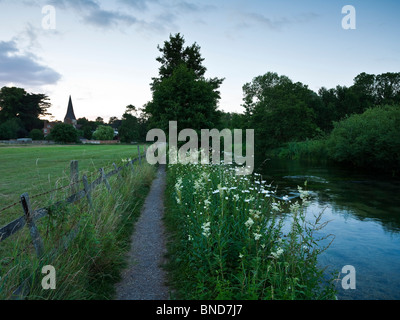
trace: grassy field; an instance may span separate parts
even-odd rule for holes
[[[19,196],[26,191],[31,196],[45,192],[69,184],[69,179],[70,171],[69,166],[71,160],[79,160],[79,167],[80,177],[84,174],[96,173],[100,167],[104,167],[106,171],[110,171],[113,162],[119,165],[122,159],[133,158],[137,156],[137,145],[113,145],[109,146],[103,145],[74,145],[72,146],[29,146],[7,147],[0,147],[0,210],[5,207],[15,202],[19,201]],[[0,214],[0,225],[4,222],[4,214],[9,215],[13,215],[13,210],[8,210]],[[41,201],[36,201],[36,205],[42,205]],[[140,150],[143,151],[143,145]]]
[[[113,162],[120,166],[123,160],[137,157],[137,146],[120,145],[118,146],[69,146],[23,147],[0,147],[0,179],[1,195],[0,210],[12,202],[18,201],[20,193],[27,192],[32,196],[31,203],[33,208],[46,207],[50,209],[48,216],[35,222],[44,244],[44,252],[41,259],[37,259],[28,228],[24,228],[9,238],[0,243],[0,300],[9,298],[14,289],[29,277],[30,289],[27,299],[112,299],[114,291],[114,283],[118,281],[121,268],[125,265],[125,255],[130,245],[130,236],[155,172],[154,167],[143,161],[141,166],[136,162],[133,172],[129,166],[117,175],[112,176],[109,181],[113,192],[109,192],[103,183],[92,191],[93,208],[89,207],[85,199],[72,205],[56,208],[51,206],[54,202],[65,198],[71,192],[68,188],[37,197],[33,195],[62,186],[69,186],[69,160],[79,160],[80,179],[85,172],[89,175],[89,182],[98,177],[98,169],[103,166],[107,172],[111,171]],[[41,265],[53,264],[57,271],[57,290],[44,291],[41,285]],[[0,212],[0,227],[23,215],[19,202],[16,206]],[[64,248],[64,241],[75,228],[80,228],[77,237]],[[54,258],[53,253],[55,249],[60,253]]]

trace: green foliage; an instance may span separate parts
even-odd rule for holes
[[[38,129],[34,129],[29,133],[29,137],[33,139],[31,140],[44,140],[44,135],[42,131],[43,130]]]
[[[215,91],[216,87],[216,83],[201,79],[196,79],[195,73],[182,64],[175,69],[171,77],[164,79],[161,83],[157,84],[153,93],[153,101],[147,104],[145,110],[150,116],[150,121],[153,126],[168,132],[168,122],[173,120],[178,121],[178,131],[188,127],[197,130],[208,128],[213,128],[214,124],[218,122],[217,103],[220,97],[219,92]]]
[[[83,132],[83,136],[84,138],[89,140],[92,139],[92,135],[93,133],[96,129],[98,125],[96,122],[88,120],[87,118],[81,118],[77,120],[77,124],[80,126],[80,130]]]
[[[119,281],[122,268],[126,266],[126,254],[129,250],[131,234],[155,172],[154,168],[146,164],[132,171],[129,167],[123,170],[119,179],[116,175],[109,179],[113,192],[109,193],[103,184],[91,192],[93,206],[92,210],[84,199],[72,205],[50,205],[48,216],[36,222],[44,244],[44,254],[40,262],[36,257],[33,251],[27,250],[28,238],[26,243],[16,243],[14,252],[7,252],[10,265],[0,265],[7,277],[0,278],[0,298],[7,299],[15,288],[28,276],[33,275],[30,281],[31,287],[27,300],[86,300],[91,299],[98,300],[113,299],[115,291],[115,284]],[[43,276],[40,272],[40,266],[48,264],[54,266],[56,273],[56,290],[43,290],[41,283]]]
[[[247,124],[247,119],[245,115],[243,114],[232,112],[226,112],[220,111],[221,116],[220,117],[220,121],[218,126],[216,127],[220,130],[227,128],[232,130],[235,129],[242,129],[246,128]]]
[[[21,130],[23,130],[21,126],[21,122],[19,119],[15,118],[13,119],[9,119],[2,123],[0,123],[0,139],[6,140],[11,139],[17,139],[20,135]]]
[[[400,104],[400,73],[386,73],[377,75],[361,73],[354,78],[354,84],[350,87],[338,86],[332,89],[320,88],[319,95],[323,103],[316,106],[317,119],[317,123],[321,130],[328,132],[333,129],[333,122],[342,120],[347,116],[354,114],[361,114],[369,108],[379,105],[392,104]]]
[[[201,63],[205,60],[201,56],[200,47],[195,43],[188,47],[184,47],[185,42],[184,37],[178,33],[173,36],[171,34],[169,41],[165,41],[163,47],[157,46],[157,48],[162,54],[161,56],[156,58],[156,59],[161,65],[159,69],[159,78],[153,78],[153,86],[166,78],[171,77],[175,69],[183,64],[187,66],[188,69],[192,70],[195,74],[196,78],[200,78],[204,76],[206,69]]]
[[[62,143],[74,143],[78,141],[78,133],[77,131],[72,125],[63,123],[59,123],[54,126],[54,127],[51,132],[50,136],[54,141]]]
[[[321,139],[309,140],[298,142],[289,142],[278,148],[268,151],[267,156],[280,159],[287,159],[296,160],[300,159],[319,160],[327,160],[329,157],[326,145],[326,139],[322,138]]]
[[[329,155],[336,161],[350,163],[357,166],[381,169],[398,172],[400,167],[400,106],[382,106],[369,109],[360,115],[356,114],[334,124],[334,128],[328,139],[327,144]]]
[[[9,87],[3,87],[0,91],[0,122],[5,122],[9,120],[17,119],[20,121],[20,125],[23,130],[17,137],[23,137],[33,129],[41,129],[43,124],[39,117],[43,115],[48,115],[47,110],[50,106],[49,100],[47,96],[43,94],[39,94],[27,93],[23,88]]]
[[[159,128],[168,133],[168,121],[178,121],[178,130],[185,128],[191,128],[196,130],[210,128],[214,128],[218,122],[219,114],[217,111],[217,105],[220,95],[218,89],[224,79],[212,78],[214,79],[205,79],[204,76],[206,69],[202,64],[203,59],[200,54],[200,47],[195,44],[189,47],[184,48],[184,39],[178,34],[174,36],[170,36],[170,40],[165,42],[163,48],[158,47],[163,56],[156,58],[161,64],[158,78],[153,78],[152,90],[154,99],[145,106],[144,110],[149,119],[150,126]]]
[[[101,125],[97,127],[96,131],[92,134],[93,139],[98,140],[113,140],[114,136],[114,130],[112,127],[104,125]]]
[[[146,122],[144,118],[136,118],[137,111],[136,107],[132,105],[128,105],[124,114],[122,118],[121,124],[118,130],[119,134],[119,137],[122,142],[128,143],[140,141],[145,141],[146,137],[146,133],[143,132],[146,131]]]
[[[243,86],[244,96],[244,105],[249,121],[249,126],[255,129],[255,133],[256,149],[265,151],[278,145],[290,141],[298,141],[313,136],[316,132],[317,127],[315,123],[315,113],[313,109],[313,104],[318,102],[318,96],[304,85],[300,83],[293,83],[288,77],[269,72],[265,75],[254,78],[252,82],[248,83]]]
[[[326,248],[320,245],[319,240],[327,239],[316,235],[316,231],[320,231],[326,223],[321,223],[321,216],[316,217],[315,222],[305,221],[303,207],[307,205],[308,192],[299,187],[301,202],[290,203],[273,199],[274,190],[265,184],[258,175],[247,177],[236,176],[234,167],[227,166],[183,165],[178,164],[168,166],[167,177],[167,205],[166,220],[171,239],[168,247],[170,280],[178,298],[199,300],[230,299],[257,299],[261,300],[280,299],[334,299],[333,279],[327,280],[321,269],[317,265],[317,257]],[[282,228],[286,222],[290,228]],[[290,212],[289,218],[285,212]]]

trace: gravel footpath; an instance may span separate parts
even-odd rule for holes
[[[139,219],[135,225],[135,230],[132,239],[132,244],[131,249],[128,255],[128,263],[129,267],[122,273],[122,281],[116,287],[116,300],[164,300],[169,299],[169,293],[168,289],[165,285],[165,272],[160,266],[164,261],[164,256],[166,252],[165,239],[165,233],[162,219],[164,212],[164,194],[166,179],[165,165],[160,165],[158,170],[156,179],[153,182],[149,193],[146,199]]]

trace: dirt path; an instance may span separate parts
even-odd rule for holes
[[[149,193],[146,199],[139,219],[136,224],[134,233],[132,237],[132,246],[128,256],[129,268],[124,271],[122,275],[122,281],[117,285],[116,289],[117,293],[116,300],[163,300],[169,299],[169,293],[168,289],[165,285],[165,272],[160,266],[163,262],[166,251],[165,246],[165,237],[162,219],[164,212],[165,168],[165,165],[160,165],[158,170],[156,179],[153,182]]]

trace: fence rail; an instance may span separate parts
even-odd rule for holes
[[[146,154],[140,155],[140,150],[138,145],[138,151],[139,153],[137,158],[130,160],[122,167],[118,167],[113,163],[114,169],[106,174],[103,168],[99,168],[99,177],[89,184],[86,174],[81,180],[78,180],[79,175],[78,166],[78,161],[71,161],[71,184],[66,187],[71,187],[73,194],[68,197],[64,200],[55,203],[55,207],[65,204],[70,204],[78,201],[86,197],[91,205],[91,191],[95,189],[99,184],[104,183],[110,192],[111,188],[108,179],[117,174],[125,167],[131,166],[133,170],[133,164],[138,161],[141,165],[141,160]],[[33,223],[42,218],[48,215],[48,208],[42,208],[31,211],[29,203],[29,197],[28,193],[22,193],[20,202],[22,205],[24,215],[16,219],[5,226],[0,228],[0,242],[1,242],[19,231],[28,223]],[[77,184],[82,181],[84,186],[83,190],[76,190]]]
[[[138,145],[138,157],[132,160],[128,159],[125,165],[119,167],[113,162],[114,169],[105,174],[104,168],[99,168],[99,176],[89,184],[87,175],[83,175],[83,179],[79,180],[78,161],[73,160],[70,164],[70,184],[64,188],[70,187],[72,195],[63,200],[59,201],[51,206],[58,207],[67,204],[72,204],[86,197],[90,208],[92,209],[92,203],[91,192],[103,182],[110,193],[111,187],[108,181],[110,177],[116,175],[120,176],[120,173],[124,168],[129,167],[134,171],[133,163],[137,162],[141,165],[142,159],[146,153],[146,146],[142,156]],[[31,241],[39,261],[43,261],[44,249],[43,241],[37,228],[35,222],[49,214],[49,208],[43,208],[32,210],[28,193],[23,193],[20,197],[19,203],[21,203],[24,215],[7,224],[0,229],[0,243],[21,230],[27,225],[29,229]],[[21,299],[29,294],[31,276],[26,279],[17,287],[12,292],[12,299]],[[79,223],[64,239],[63,247],[67,248],[69,244],[79,233]],[[57,249],[53,249],[49,255],[54,258],[57,254]],[[79,191],[78,186],[82,181],[83,189]]]

